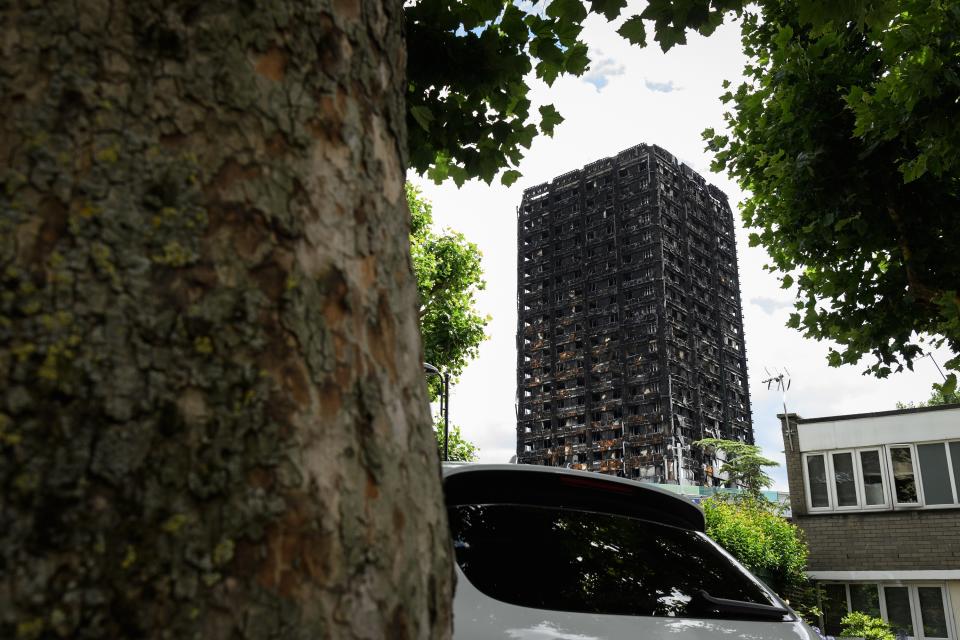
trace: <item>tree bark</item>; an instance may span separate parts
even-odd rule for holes
[[[76,2],[0,0],[0,469],[0,638],[408,638],[449,636],[452,563],[423,378],[403,181],[405,67],[401,1],[392,0],[80,0]]]

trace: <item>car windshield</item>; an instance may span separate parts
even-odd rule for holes
[[[495,504],[450,506],[449,515],[458,565],[476,589],[497,600],[532,608],[603,614],[708,618],[737,616],[711,607],[704,590],[712,597],[759,604],[780,606],[754,580],[736,565],[703,533],[624,516],[565,509],[521,505]]]

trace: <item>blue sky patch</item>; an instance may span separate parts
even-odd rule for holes
[[[645,78],[644,83],[647,88],[652,91],[664,93],[670,93],[681,88],[676,86],[671,79],[665,82],[659,82],[646,79]]]

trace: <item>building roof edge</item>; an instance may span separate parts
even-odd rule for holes
[[[792,421],[797,424],[801,424],[836,421],[878,417],[896,415],[937,411],[952,410],[960,410],[960,404],[945,404],[940,405],[899,409],[882,411],[809,418],[800,418],[794,413],[789,414]],[[777,414],[778,418],[783,419],[783,414]]]

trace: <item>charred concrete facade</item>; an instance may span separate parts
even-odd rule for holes
[[[518,420],[517,455],[520,463],[570,467],[658,482],[715,485],[715,462],[689,443],[710,436],[753,442],[733,218],[725,195],[661,147],[640,145],[525,190],[518,212]]]

